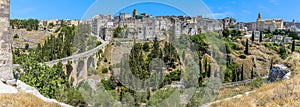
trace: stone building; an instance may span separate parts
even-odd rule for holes
[[[240,24],[238,28],[246,29],[248,31],[252,31],[256,30],[261,31],[268,30],[272,32],[276,30],[277,29],[283,29],[284,27],[284,22],[282,18],[278,18],[266,19],[262,19],[262,17],[260,13],[259,12],[256,22],[248,22]]]
[[[225,18],[221,20],[223,24],[224,29],[225,28],[229,28],[231,27],[235,28],[237,23],[236,20],[236,19],[228,17]]]
[[[123,30],[121,34],[123,38],[129,38],[133,39],[134,38],[140,40],[152,40],[156,37],[160,39],[160,40],[164,39],[168,39],[168,38],[173,36],[177,38],[181,35],[193,35],[207,32],[220,31],[223,29],[222,21],[212,19],[204,18],[200,16],[196,17],[182,16],[158,16],[154,17],[148,14],[144,13],[139,14],[135,8],[132,13],[132,18],[127,15],[122,13],[112,19],[111,15],[98,15],[92,18],[91,21],[92,30],[92,34],[99,36],[104,39],[113,34],[113,30],[118,27],[123,28]]]

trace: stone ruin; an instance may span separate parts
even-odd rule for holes
[[[269,82],[274,82],[280,80],[289,79],[291,75],[291,72],[289,68],[284,65],[280,64],[275,65],[269,72],[268,81]]]
[[[13,74],[12,61],[12,37],[9,36],[10,22],[10,0],[0,0],[0,80],[5,83],[9,84],[13,81],[15,81]]]

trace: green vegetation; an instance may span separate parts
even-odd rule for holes
[[[288,52],[288,51],[284,45],[281,45],[277,43],[267,43],[263,44],[266,45],[264,46],[275,51],[279,54],[282,59],[283,59],[287,58]]]
[[[19,36],[18,34],[17,34],[15,34],[13,38],[15,39],[20,37]]]
[[[256,89],[262,86],[264,82],[264,79],[260,77],[257,77],[257,78],[253,80],[250,84],[252,88],[252,89]]]
[[[12,19],[10,20],[10,24],[13,30],[14,29],[26,29],[28,31],[34,30],[38,30],[39,26],[38,23],[39,25],[39,21],[36,19],[21,20],[17,19]]]
[[[231,82],[242,81],[244,79],[243,74],[243,65],[241,66],[237,64],[229,64],[228,62],[227,67],[225,71],[225,75],[224,80],[226,82]]]
[[[108,73],[108,69],[107,68],[103,68],[105,69],[102,69],[102,73]]]
[[[297,31],[291,31],[288,33],[288,37],[292,37],[292,39],[296,40],[300,40],[300,36],[299,38],[298,33]]]
[[[252,32],[251,38],[252,44],[255,40],[255,35],[253,30]]]
[[[249,46],[248,39],[246,39],[246,43],[245,46],[246,44],[244,54],[248,55],[249,53]]]
[[[286,59],[288,57],[288,53],[286,47],[284,46],[280,46],[279,52],[278,53],[282,59]]]
[[[260,33],[259,42],[262,42],[263,36],[263,32],[261,31]]]
[[[243,35],[241,31],[239,30],[231,30],[227,28],[226,28],[222,31],[223,37],[228,38],[229,36],[234,37],[241,37]]]
[[[121,34],[127,29],[127,26],[123,26],[125,27],[117,27],[115,30],[114,28],[113,37],[118,38],[123,38],[124,35]]]
[[[194,46],[198,52],[200,56],[207,52],[208,46],[209,45],[207,41],[206,42],[206,38],[204,34],[200,34],[198,35],[194,35],[190,37],[191,41],[193,42]]]
[[[28,50],[29,44],[25,45],[25,49],[29,51],[30,52],[34,52],[37,56],[35,60],[39,62],[45,62],[63,58],[70,56],[75,52],[83,52],[90,49],[94,48],[99,45],[102,44],[98,41],[97,41],[96,37],[89,36],[89,32],[90,30],[89,25],[83,24],[85,25],[79,25],[78,28],[77,28],[73,26],[72,27],[68,26],[63,26],[59,28],[57,36],[51,35],[45,40],[43,45],[39,44],[38,43],[37,48],[36,48],[32,50]],[[15,49],[13,63],[18,64],[25,61],[23,59],[18,57],[21,54],[18,49]]]
[[[180,81],[181,73],[183,71],[179,70],[176,70],[166,75],[164,80],[163,85],[171,84],[173,80],[174,81]]]
[[[153,47],[148,47],[149,44],[147,43],[141,44],[143,43],[138,43],[134,45],[129,56],[129,63],[131,72],[138,78],[144,80],[149,78],[150,76],[150,72],[149,67],[150,61],[154,60],[156,58],[163,59],[164,63],[166,64],[168,69],[175,69],[176,67],[176,62],[179,62],[179,56],[175,48],[169,43],[165,42],[164,44],[163,51],[160,47],[159,42],[156,37],[153,42]],[[150,53],[149,51],[150,49]]]
[[[293,40],[291,48],[291,52],[294,52],[295,50],[295,40]]]
[[[24,70],[24,72],[19,72],[19,76],[18,79],[24,82],[29,85],[34,87],[38,89],[40,93],[46,97],[56,99],[59,101],[64,102],[71,105],[81,106],[85,106],[86,104],[83,99],[81,95],[78,91],[77,89],[72,87],[71,82],[66,74],[63,72],[62,67],[62,63],[58,63],[58,64],[53,66],[52,68],[44,64],[42,65],[37,62],[37,61],[33,58],[37,56],[33,53],[28,54],[30,55],[24,55],[20,56],[24,59],[24,61],[20,63]]]
[[[238,44],[234,42],[230,39],[224,39],[225,44],[226,48],[226,52],[229,53],[230,53],[234,50],[240,50],[243,48],[239,47],[239,45]]]
[[[162,89],[155,91],[151,97],[150,96],[149,104],[152,105],[156,105],[162,102],[166,99],[170,97],[173,93],[175,90],[174,88],[165,88],[167,89]]]

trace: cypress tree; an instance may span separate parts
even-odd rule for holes
[[[270,64],[270,71],[273,67],[273,59],[271,59]]]
[[[254,42],[255,38],[254,31],[252,31],[252,37],[251,35],[252,44]]]
[[[204,71],[207,72],[208,64],[207,58],[205,56],[204,63]]]
[[[236,71],[234,70],[232,70],[232,82],[235,82],[236,80]]]
[[[291,49],[292,54],[295,50],[295,40],[293,40],[292,46]]]
[[[207,77],[210,78],[211,74],[211,64],[209,62],[208,66]]]
[[[241,74],[241,80],[244,80],[244,74],[243,76],[244,71],[244,67],[242,63]]]
[[[248,39],[246,39],[246,44],[244,53],[247,54],[248,54],[249,51],[248,46]]]
[[[253,68],[252,66],[251,75],[251,79],[254,79],[254,73]]]
[[[262,42],[263,34],[262,30],[260,33],[259,43],[260,42]]]

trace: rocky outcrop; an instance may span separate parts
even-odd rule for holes
[[[269,75],[267,80],[269,81],[267,82],[274,82],[279,80],[288,79],[290,78],[291,74],[291,72],[289,68],[284,65],[280,64],[275,65],[269,72]]]
[[[0,94],[3,93],[18,93],[18,91],[15,87],[8,85],[7,85],[0,81]]]
[[[9,35],[9,27],[10,25],[9,20],[10,4],[10,0],[1,0],[0,3],[0,80],[5,83],[9,80],[15,79],[13,78],[12,63],[12,58],[11,47],[12,39]],[[10,83],[12,83],[11,80]]]

